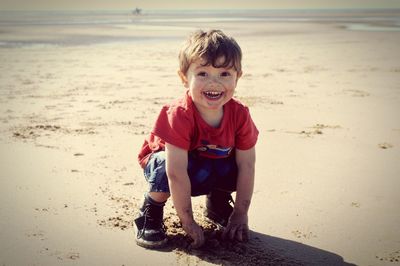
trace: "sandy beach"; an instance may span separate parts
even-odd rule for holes
[[[0,24],[0,265],[375,265],[400,265],[400,163],[400,30],[384,20],[372,21],[365,28],[351,29],[355,24],[350,14],[339,20],[312,19],[224,20],[201,19],[137,21],[116,24],[36,25]],[[223,243],[202,216],[204,197],[193,198],[196,218],[206,229],[208,241],[200,250],[190,250],[171,203],[165,208],[165,222],[168,227],[169,245],[161,251],[147,250],[136,245],[132,225],[147,186],[137,160],[137,154],[162,105],[182,96],[184,91],[176,73],[178,66],[177,54],[185,36],[197,28],[218,28],[234,36],[243,49],[243,75],[237,87],[236,96],[250,107],[252,116],[260,132],[257,148],[256,184],[249,216],[251,234],[249,243]]]

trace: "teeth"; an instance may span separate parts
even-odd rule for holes
[[[208,91],[203,93],[208,97],[213,98],[217,98],[221,96],[222,94],[222,92],[212,91]]]

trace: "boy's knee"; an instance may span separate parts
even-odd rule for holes
[[[144,170],[144,174],[150,186],[150,192],[162,192],[169,193],[169,189],[168,180],[166,173],[165,160],[165,151],[159,151],[161,152],[154,153],[149,160]]]

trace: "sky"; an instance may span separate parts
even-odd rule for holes
[[[330,9],[334,8],[338,9],[345,8],[400,8],[400,0],[200,0],[108,0],[0,0],[0,10],[112,10],[131,9],[138,7],[145,9]]]

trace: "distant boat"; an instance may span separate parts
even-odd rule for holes
[[[140,15],[142,11],[143,10],[137,7],[133,10],[132,9],[132,14],[135,15]]]

